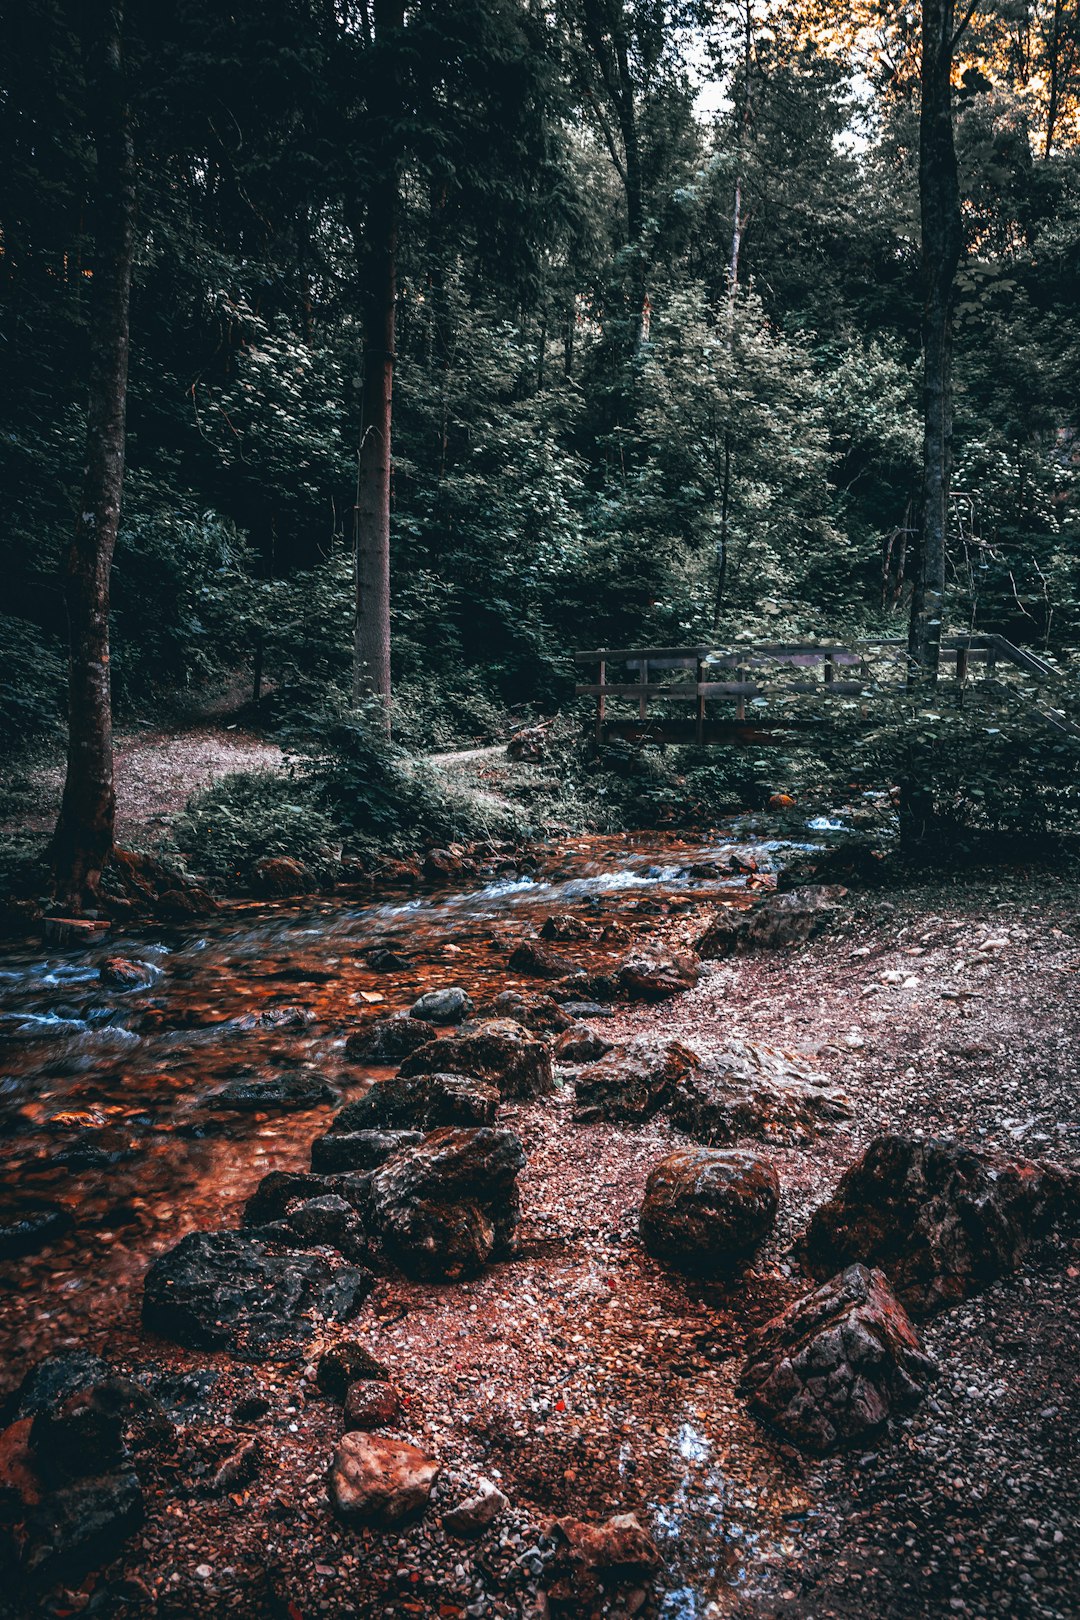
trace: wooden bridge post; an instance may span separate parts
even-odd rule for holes
[[[831,685],[835,677],[835,662],[833,652],[828,652],[825,657],[824,662],[824,681],[826,685]]]
[[[604,740],[605,708],[606,701],[603,691],[597,694],[596,731],[596,740],[598,749],[603,747]],[[606,660],[602,659],[599,662],[599,684],[602,688],[606,683]]]
[[[696,730],[695,735],[698,746],[702,746],[704,742],[705,720],[705,698],[700,689],[705,677],[705,662],[699,654],[696,666],[696,681],[698,688],[696,704]]]
[[[741,693],[737,696],[736,713],[736,719],[741,722],[745,721],[746,713],[745,696]],[[745,683],[748,678],[748,671],[740,666],[736,671],[736,679],[739,684]]]
[[[642,685],[647,689],[649,678],[649,662],[647,658],[642,658],[640,665],[640,673],[639,678]],[[645,692],[639,699],[639,716],[642,720],[646,719],[648,702]]]

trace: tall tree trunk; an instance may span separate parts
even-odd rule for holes
[[[909,626],[909,683],[914,692],[934,687],[938,677],[944,604],[945,556],[951,468],[952,406],[952,346],[951,313],[955,278],[962,249],[962,228],[952,109],[951,72],[956,42],[954,0],[922,0],[920,156],[921,268],[923,288],[923,462],[918,525],[918,552]],[[928,785],[911,779],[904,786],[905,823],[909,837],[921,837],[933,814]]]
[[[390,666],[390,520],[392,397],[395,343],[398,212],[398,182],[394,124],[400,113],[396,37],[404,27],[404,0],[373,0],[375,47],[380,53],[380,70],[373,75],[370,111],[380,144],[380,173],[369,194],[361,247],[365,333],[365,354],[356,521],[356,608],[354,654],[354,697],[383,699],[386,726],[389,730]]]
[[[79,515],[65,562],[65,591],[69,636],[69,729],[66,780],[50,853],[58,898],[75,910],[96,896],[102,870],[114,847],[115,799],[112,734],[109,625],[110,575],[119,519],[124,475],[130,291],[135,219],[135,164],[123,73],[121,0],[91,0],[85,11],[86,86],[96,145],[95,253],[92,289],[86,461]]]

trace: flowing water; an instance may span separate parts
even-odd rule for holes
[[[364,1021],[408,1006],[426,989],[460,983],[480,1006],[506,987],[545,988],[512,976],[506,962],[515,944],[553,915],[571,912],[600,924],[662,917],[705,902],[745,905],[769,880],[779,845],[642,837],[583,840],[532,870],[501,869],[460,890],[233,906],[206,923],[179,930],[115,932],[87,947],[12,950],[0,962],[0,1137],[7,1213],[36,1204],[59,1206],[72,1221],[50,1246],[0,1264],[0,1284],[7,1292],[0,1342],[4,1381],[10,1389],[34,1360],[57,1349],[95,1343],[107,1332],[137,1334],[140,1285],[148,1260],[191,1230],[235,1223],[241,1203],[270,1169],[306,1168],[311,1138],[326,1128],[327,1107],[291,1114],[225,1115],[206,1103],[226,1082],[314,1068],[346,1098],[357,1095],[373,1076],[344,1059],[345,1038]],[[694,1567],[717,1577],[671,1591],[662,1613],[690,1619],[738,1558],[741,1530],[713,1443],[688,1422],[676,1429],[673,1496],[657,1507],[657,1530],[672,1544],[690,1538],[702,1552]],[[112,988],[99,977],[102,963],[115,955],[139,967],[137,988]],[[585,942],[558,947],[587,970],[612,961],[612,946]]]

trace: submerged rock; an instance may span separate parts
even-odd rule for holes
[[[409,1275],[422,1279],[459,1279],[477,1274],[489,1260],[512,1251],[519,1208],[517,1177],[526,1160],[520,1140],[508,1130],[478,1129],[445,1129],[432,1133],[416,1146],[399,1153],[373,1174],[371,1184],[372,1221],[388,1257]]]
[[[143,1491],[134,1469],[128,1466],[101,1475],[78,1478],[46,1494],[27,1513],[22,1551],[25,1577],[39,1587],[48,1586],[61,1579],[76,1581],[107,1563],[119,1553],[125,1541],[141,1527],[145,1516]]]
[[[648,1178],[640,1214],[641,1239],[649,1252],[687,1272],[709,1276],[729,1274],[748,1260],[768,1235],[777,1219],[780,1185],[776,1169],[769,1159],[745,1150],[717,1150],[701,1147],[678,1149],[654,1168]]]
[[[259,1359],[265,1354],[300,1345],[314,1333],[317,1318],[346,1321],[356,1315],[375,1283],[370,1272],[358,1266],[336,1266],[322,1256],[290,1250],[254,1231],[194,1232],[152,1263],[145,1280],[142,1313],[144,1327],[191,1349],[226,1349],[242,1359]]]
[[[673,1126],[706,1145],[723,1145],[748,1137],[771,1141],[800,1143],[811,1139],[824,1125],[850,1117],[853,1111],[846,1095],[794,1054],[761,1045],[731,1039],[724,1047],[711,1049],[698,1042],[689,1048],[697,1058],[697,1065],[680,1080],[672,1093],[669,1111]]]
[[[203,1098],[199,1106],[207,1109],[243,1112],[282,1112],[306,1110],[338,1100],[338,1092],[315,1071],[306,1070],[265,1079],[240,1079]]]
[[[540,930],[540,937],[544,940],[558,942],[584,941],[592,938],[594,931],[583,919],[572,913],[552,914],[546,918]]]
[[[550,1093],[555,1089],[551,1059],[547,1045],[511,1019],[497,1019],[480,1024],[473,1029],[432,1041],[415,1052],[401,1065],[400,1076],[408,1077],[422,1074],[449,1073],[471,1075],[495,1087],[504,1099],[525,1100]]]
[[[350,1061],[375,1064],[388,1063],[399,1060],[436,1038],[437,1030],[434,1023],[403,1013],[381,1019],[350,1035],[345,1043],[345,1054]]]
[[[801,1245],[803,1256],[815,1275],[825,1275],[854,1261],[882,1267],[907,1309],[924,1315],[957,1301],[1020,1265],[1033,1240],[1063,1214],[1080,1210],[1080,1175],[1053,1164],[982,1153],[948,1139],[917,1140],[895,1133],[876,1138],[845,1173],[832,1197],[815,1211]]]
[[[573,971],[573,965],[558,953],[551,950],[545,945],[535,940],[525,940],[517,946],[509,957],[508,964],[511,971],[534,977],[553,979],[562,979]]]
[[[740,1384],[756,1411],[796,1444],[820,1453],[865,1440],[884,1425],[892,1414],[909,1410],[921,1399],[927,1384],[937,1373],[933,1361],[924,1353],[912,1323],[881,1271],[855,1265],[795,1302],[751,1335]]]
[[[60,1205],[46,1200],[28,1199],[11,1202],[0,1208],[0,1259],[12,1258],[37,1252],[62,1238],[74,1225],[71,1213]]]
[[[467,1074],[448,1072],[422,1072],[410,1076],[403,1071],[399,1076],[375,1082],[363,1097],[346,1105],[335,1117],[330,1128],[331,1133],[403,1128],[429,1130],[444,1126],[492,1124],[501,1096],[496,1088]],[[449,1043],[440,1041],[432,1044],[442,1046]]]
[[[472,1013],[473,1003],[463,988],[455,986],[427,992],[419,997],[409,1010],[409,1018],[435,1025],[447,1025],[460,1023]]]
[[[259,1014],[246,1014],[230,1021],[230,1027],[241,1031],[256,1030],[281,1030],[305,1028],[314,1021],[314,1016],[309,1010],[299,1006],[292,1005],[266,1009]]]
[[[375,1523],[385,1525],[397,1524],[423,1511],[442,1466],[438,1461],[406,1442],[377,1436],[358,1430],[347,1433],[338,1444],[329,1472],[328,1489],[334,1511],[345,1521]]]
[[[602,1119],[641,1121],[650,1118],[669,1102],[677,1083],[694,1070],[697,1063],[696,1054],[676,1042],[658,1042],[649,1036],[639,1038],[615,1049],[578,1073],[575,1087],[574,1120],[583,1123]]]

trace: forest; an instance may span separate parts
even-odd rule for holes
[[[25,0],[0,8],[0,1151],[0,1616],[373,1617],[799,1620],[1078,1615],[1080,1152],[1075,1051],[1080,1029],[1080,4],[1069,0],[503,0]]]

